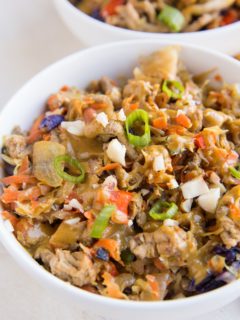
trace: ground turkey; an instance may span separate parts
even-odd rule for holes
[[[96,269],[92,261],[88,255],[83,252],[76,252],[72,253],[69,251],[60,249],[56,249],[56,254],[51,254],[47,250],[44,255],[45,256],[41,256],[44,263],[49,265],[51,272],[52,273],[63,280],[67,281],[77,286],[81,287],[88,284],[93,284],[95,281],[99,270]]]
[[[161,260],[170,267],[177,266],[184,266],[186,263],[190,253],[196,248],[196,244],[195,239],[191,238],[190,233],[186,232],[178,226],[164,226],[164,225],[155,231],[150,233],[142,233],[135,236],[130,242],[130,248],[133,253],[140,259],[149,258],[155,258],[160,257]]]

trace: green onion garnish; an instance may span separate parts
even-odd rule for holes
[[[158,19],[164,24],[173,32],[178,32],[183,28],[185,21],[185,19],[181,12],[177,9],[173,7],[166,5],[163,9],[158,16]]]
[[[73,158],[68,155],[59,155],[61,156],[57,156],[54,160],[54,167],[57,173],[62,179],[76,184],[79,183],[83,182],[83,181],[85,177],[85,171],[81,164],[77,160]],[[63,163],[64,164],[68,164],[68,165],[77,169],[81,171],[81,174],[78,176],[73,176],[64,171]]]
[[[149,121],[148,113],[143,110],[139,109],[134,111],[127,117],[127,118],[125,122],[126,131],[128,139],[130,143],[131,144],[138,147],[143,147],[149,144],[151,140],[151,136],[150,132]],[[143,135],[139,136],[132,133],[130,131],[134,130],[133,129],[134,124],[139,121],[144,123],[144,131]]]
[[[163,220],[172,218],[177,212],[178,211],[178,207],[175,203],[171,202],[171,203],[164,201],[160,200],[156,202],[149,212],[150,217],[155,220]],[[163,211],[163,212],[160,211],[164,210]]]
[[[166,93],[169,97],[169,98],[178,99],[182,98],[183,92],[184,94],[184,89],[183,85],[179,82],[174,80],[164,80],[162,87],[162,91]]]
[[[240,179],[240,171],[239,171],[236,169],[232,167],[231,168],[230,166],[229,171],[232,175],[234,177],[238,179]]]
[[[116,209],[117,208],[113,205],[107,205],[102,209],[96,218],[93,225],[91,233],[91,237],[94,238],[101,238],[104,231],[108,225],[109,219],[110,219],[112,214]]]

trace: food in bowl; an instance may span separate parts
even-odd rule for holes
[[[192,296],[220,287],[238,278],[240,265],[239,178],[238,163],[239,141],[239,110],[240,98],[237,86],[224,83],[221,77],[210,71],[194,77],[179,60],[179,48],[171,46],[141,59],[131,78],[116,82],[105,77],[92,81],[85,90],[65,86],[48,98],[46,110],[36,119],[28,132],[22,132],[18,127],[5,137],[2,150],[2,158],[6,175],[1,181],[4,185],[1,201],[3,208],[2,215],[13,229],[16,238],[40,264],[59,278],[85,290],[112,298],[152,301]]]
[[[239,53],[234,56],[236,58],[234,59],[240,60],[240,54]]]
[[[183,0],[179,1],[159,1],[121,0],[97,0],[93,1],[83,0],[71,0],[69,1],[82,11],[94,18],[107,23],[111,25],[137,31],[154,32],[158,33],[187,32],[193,32],[212,29],[228,25],[240,20],[240,4],[239,0],[227,0],[187,1]]]

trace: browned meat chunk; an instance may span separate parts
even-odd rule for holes
[[[240,190],[240,185],[234,187],[225,194],[220,201],[217,211],[217,220],[219,228],[222,228],[222,232],[221,232],[220,236],[227,248],[231,248],[232,246],[236,246],[240,241],[240,223],[237,221],[233,220],[231,216],[231,212],[230,208],[236,208],[236,210],[239,210]]]
[[[119,122],[115,121],[109,121],[108,125],[104,128],[101,124],[94,120],[93,121],[86,125],[84,131],[84,135],[88,138],[94,138],[99,137],[104,142],[108,142],[111,138],[116,137],[117,137],[120,142],[126,146],[127,156],[128,154],[129,158],[134,160],[137,156],[138,155],[136,151],[133,146],[129,144],[122,126]]]
[[[147,258],[155,258],[159,257],[164,260],[170,266],[181,266],[185,265],[191,251],[195,248],[196,244],[194,239],[190,239],[189,234],[177,226],[168,227],[163,225],[158,229],[151,233],[143,233],[139,234],[133,238],[130,242],[130,248],[133,253],[138,257],[142,259]]]
[[[14,134],[5,138],[5,147],[7,148],[7,152],[11,158],[18,158],[20,159],[27,155],[26,145],[27,147],[26,137],[25,137],[21,135]]]
[[[220,223],[223,229],[223,230],[220,236],[223,242],[226,246],[228,248],[230,248],[237,245],[240,241],[240,227],[235,224],[230,218],[226,217],[223,217],[220,219]]]
[[[58,249],[56,250],[56,254],[50,257],[49,265],[52,273],[57,276],[63,280],[67,281],[77,286],[81,287],[88,284],[92,284],[95,282],[97,275],[97,271],[93,263],[89,257],[85,253],[81,252],[77,252],[71,253],[70,251]]]

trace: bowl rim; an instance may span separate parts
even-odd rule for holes
[[[214,290],[194,296],[172,300],[154,301],[153,302],[145,301],[120,300],[91,293],[62,280],[49,272],[33,259],[24,247],[18,241],[13,234],[5,227],[3,219],[0,213],[0,240],[9,253],[16,261],[21,266],[33,274],[36,279],[43,279],[42,283],[49,286],[69,294],[85,301],[97,303],[102,305],[109,304],[114,307],[126,307],[130,310],[136,309],[149,311],[161,309],[166,310],[177,307],[183,308],[198,303],[203,303],[222,295],[229,292],[238,291],[240,296],[240,279],[232,282]],[[148,44],[159,43],[160,46],[171,45],[179,45],[186,49],[191,49],[204,52],[204,53],[216,56],[227,61],[240,69],[240,63],[234,59],[222,53],[203,47],[189,44],[179,41],[151,39],[140,39],[136,40],[128,40],[104,44],[99,46],[92,47],[78,51],[59,60],[49,65],[26,82],[13,96],[4,106],[0,113],[0,122],[4,120],[5,112],[10,108],[11,110],[13,104],[23,92],[29,90],[33,82],[62,65],[66,65],[73,61],[81,59],[81,56],[86,56],[88,52],[102,50],[108,50],[112,47],[118,47],[137,44]],[[1,214],[2,209],[0,209]]]
[[[193,32],[173,33],[160,33],[147,32],[135,30],[127,29],[109,24],[99,20],[95,19],[82,11],[76,7],[68,0],[54,0],[57,7],[61,2],[71,10],[73,14],[77,15],[84,19],[84,20],[89,22],[93,25],[95,24],[96,26],[109,31],[121,33],[122,31],[126,35],[139,36],[146,37],[152,37],[164,39],[169,37],[183,39],[188,36],[195,37],[215,36],[223,34],[222,32],[235,30],[239,27],[240,29],[240,20],[225,26],[220,27],[208,30],[197,31]]]

